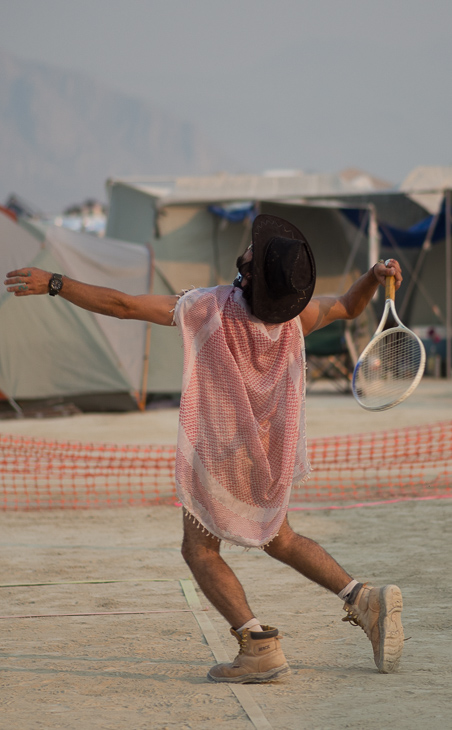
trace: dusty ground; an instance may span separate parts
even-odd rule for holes
[[[103,511],[6,513],[0,515],[1,581],[0,598],[0,724],[3,730],[104,729],[222,728],[236,730],[257,727],[277,730],[326,728],[434,730],[449,728],[452,708],[450,647],[452,588],[450,563],[452,501],[411,502],[338,511],[292,512],[289,519],[296,530],[318,541],[357,578],[379,583],[396,582],[403,589],[406,642],[401,671],[395,675],[379,675],[374,666],[369,643],[362,631],[342,623],[341,601],[258,551],[227,550],[223,553],[245,585],[252,606],[262,621],[279,627],[285,636],[283,646],[293,674],[283,683],[262,686],[248,685],[239,699],[229,686],[208,684],[204,676],[214,661],[212,635],[233,657],[237,649],[225,623],[211,608],[201,615],[212,629],[207,640],[184,595],[180,581],[191,577],[180,555],[181,511],[174,507],[139,508]],[[310,394],[308,412],[310,435],[376,430],[451,419],[452,387],[444,382],[425,381],[410,400],[393,410],[376,416],[361,410],[349,396]],[[0,422],[0,431],[78,440],[173,442],[177,410],[115,416],[95,415],[53,420]],[[3,616],[86,613],[103,615],[7,618]],[[16,586],[40,582],[69,582],[54,586]],[[113,615],[115,611],[160,611],[155,613]],[[86,583],[91,580],[115,580],[119,583]]]

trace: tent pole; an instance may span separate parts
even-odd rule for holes
[[[15,400],[15,399],[9,396],[6,396],[9,403],[19,418],[24,418],[24,414],[23,410],[18,404]]]
[[[380,255],[380,242],[377,213],[375,205],[369,203],[369,225],[368,229],[369,245],[369,260],[368,264],[370,269],[378,260]],[[373,297],[375,302],[379,296],[378,290]]]
[[[451,371],[452,361],[452,258],[451,203],[451,189],[446,192],[446,254],[445,258],[446,270],[446,378],[450,379],[452,375]]]
[[[369,224],[369,260],[368,264],[370,269],[378,260],[380,245],[379,238],[377,214],[375,205],[369,203],[369,217],[370,215]]]
[[[151,333],[151,322],[146,322],[146,332],[145,349],[144,353],[141,390],[141,395],[138,401],[138,407],[140,411],[144,411],[146,407],[147,386],[150,355]],[[152,247],[149,243],[148,247],[150,258],[150,266],[149,293],[151,295],[153,291],[154,269],[154,252]]]
[[[218,218],[214,215],[213,226],[213,235],[212,239],[213,255],[213,261],[214,275],[215,285],[220,285],[220,276],[219,253],[219,238],[220,222]]]

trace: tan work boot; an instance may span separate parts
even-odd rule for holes
[[[401,613],[403,605],[401,590],[395,585],[388,585],[380,588],[376,588],[364,584],[352,604],[344,603],[344,609],[348,614],[343,620],[362,627],[372,644],[375,663],[380,673],[391,673],[398,669],[403,647],[404,635],[401,620]]]
[[[231,634],[236,637],[240,645],[239,653],[233,662],[218,664],[211,668],[207,676],[209,680],[217,682],[248,683],[262,683],[278,679],[285,675],[290,674],[290,670],[280,646],[280,640],[277,629],[267,626],[262,626],[263,632],[254,632],[244,628],[242,635],[231,628]]]

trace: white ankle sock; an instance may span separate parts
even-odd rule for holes
[[[338,596],[341,600],[345,600],[350,593],[351,593],[353,589],[358,583],[358,581],[354,580],[352,580],[348,585],[337,594]]]
[[[238,629],[237,628],[237,633],[241,634],[244,629],[249,629],[253,631],[254,632],[262,632],[262,628],[257,618],[254,617],[251,619]]]

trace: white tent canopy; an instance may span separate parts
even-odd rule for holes
[[[413,169],[404,180],[400,186],[400,191],[404,192],[410,197],[432,214],[436,214],[442,202],[445,190],[452,190],[452,166],[420,166]]]
[[[287,197],[314,196],[357,191],[356,185],[347,182],[340,174],[328,173],[306,173],[302,171],[281,171],[261,174],[234,174],[220,173],[215,175],[171,178],[151,177],[112,178],[106,182],[109,189],[118,184],[127,185],[146,194],[158,197],[162,206],[177,203],[187,203],[244,200],[282,199]]]
[[[225,204],[240,201],[284,200],[342,195],[356,191],[356,186],[345,181],[340,175],[327,173],[311,174],[295,171],[254,175],[245,174],[239,175],[221,174],[209,176],[168,178],[156,177],[113,178],[107,181],[107,189],[109,197],[109,210],[106,235],[110,237],[129,240],[139,243],[148,243],[153,239],[157,212],[168,207],[178,205],[207,205],[215,203]]]

